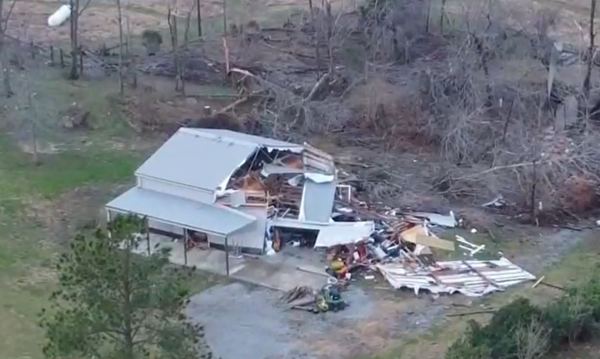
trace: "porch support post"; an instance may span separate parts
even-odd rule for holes
[[[228,277],[230,275],[229,258],[229,251],[228,242],[228,238],[229,237],[225,236],[225,246],[226,264],[226,273]]]
[[[107,219],[108,237],[111,238],[112,238],[112,234],[110,230],[110,226],[109,225],[112,219],[111,217],[111,213],[109,209],[106,210],[107,214]]]
[[[152,255],[151,254],[150,236],[149,220],[146,216],[146,234],[147,248],[148,256]]]
[[[187,252],[189,237],[188,231],[185,227],[184,229],[184,244],[183,248],[184,252],[184,263],[187,267],[188,260],[187,262]]]

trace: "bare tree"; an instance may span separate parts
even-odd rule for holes
[[[529,325],[523,326],[518,329],[515,334],[518,350],[517,359],[540,359],[547,354],[549,347],[550,330],[539,320],[541,319],[534,318]]]
[[[168,22],[171,41],[172,48],[174,56],[175,78],[175,91],[179,92],[181,88],[182,75],[181,72],[181,61],[179,47],[179,43],[177,22],[177,18],[173,12],[173,10],[171,6],[168,7],[167,20]]]
[[[124,89],[123,68],[123,53],[124,49],[123,44],[123,20],[122,13],[121,0],[116,0],[117,10],[117,18],[119,30],[119,62],[118,66],[119,70],[119,90],[121,95],[125,94],[124,93]]]
[[[196,8],[197,12],[197,23],[198,35],[201,39],[202,35],[202,22],[201,11],[200,0],[196,0],[195,3]]]
[[[4,4],[4,0],[0,0],[0,68],[2,71],[3,83],[5,95],[7,97],[11,97],[13,94],[11,87],[10,80],[10,70],[7,65],[6,61],[5,48],[5,35],[11,15],[17,0],[13,0],[6,15],[3,11]]]
[[[222,0],[223,12],[223,32],[226,33],[227,33],[227,0]]]
[[[87,8],[91,2],[91,0],[87,0],[83,7],[80,7],[80,0],[71,0],[69,2],[71,11],[70,18],[70,29],[71,51],[72,60],[71,63],[70,78],[74,80],[79,78],[81,69],[78,69],[79,59],[81,55],[78,35],[79,29],[79,19],[82,14]]]
[[[30,148],[32,156],[32,160],[35,165],[40,165],[41,161],[38,149],[38,142],[36,121],[37,121],[39,115],[36,103],[34,100],[36,94],[33,89],[31,78],[31,68],[20,72],[25,78],[25,85],[27,93],[27,105],[22,107],[27,109],[28,112],[26,116],[27,120],[30,142]],[[22,30],[18,37],[21,44],[29,44],[28,30],[31,17],[31,15],[23,24],[21,28]],[[23,45],[18,45],[18,51],[24,51]],[[30,66],[36,66],[36,62],[31,60]],[[25,66],[25,62],[24,60],[20,66]],[[20,56],[25,60],[26,56]]]
[[[185,96],[185,69],[188,61],[189,39],[189,33],[192,15],[196,7],[196,2],[194,2],[191,8],[189,8],[185,15],[184,31],[183,36],[183,43],[180,44],[177,18],[176,14],[170,6],[168,9],[168,21],[174,57],[174,61],[176,76],[175,74],[176,85],[175,90]]]
[[[594,55],[595,33],[594,27],[595,19],[595,14],[596,10],[597,0],[591,0],[590,16],[589,35],[589,47],[587,53],[587,65],[586,72],[583,85],[583,90],[586,101],[586,103],[589,98],[592,69],[594,62]]]
[[[128,70],[128,75],[132,76],[132,86],[135,90],[138,85],[137,68],[137,64],[135,56],[131,56],[131,35],[129,15],[129,7],[127,7],[126,23],[127,35],[127,42],[126,51],[127,57],[129,61]]]
[[[197,3],[194,3],[187,13],[185,21],[184,39],[182,51],[181,62],[180,67],[181,65],[181,92],[185,97],[185,70],[187,66],[188,59],[189,53],[188,55],[189,49],[189,33],[192,13],[193,13]]]

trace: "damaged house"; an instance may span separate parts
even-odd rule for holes
[[[160,236],[185,240],[185,248],[188,249],[188,238],[199,239],[209,247],[223,249],[233,248],[239,252],[262,254],[266,251],[270,227],[320,230],[335,224],[331,219],[335,197],[338,190],[335,165],[331,156],[307,144],[302,145],[225,130],[213,129],[181,128],[135,172],[137,185],[106,205],[108,217],[121,213],[132,213],[147,217],[151,234]]]

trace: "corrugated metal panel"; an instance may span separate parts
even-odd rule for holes
[[[141,166],[135,173],[138,176],[157,178],[162,180],[184,185],[213,191],[226,182],[236,169],[244,163],[257,149],[257,145],[249,145],[239,144],[231,140],[204,137],[184,130],[190,129],[180,129]]]
[[[420,289],[428,290],[434,293],[452,293],[459,292],[468,296],[481,296],[491,292],[502,290],[506,287],[520,283],[524,281],[534,280],[535,276],[523,270],[505,258],[495,261],[466,261],[482,275],[474,272],[461,261],[441,262],[436,263],[443,270],[436,270],[412,269],[400,263],[392,263],[378,264],[377,268],[394,288],[413,288],[417,294]],[[481,275],[487,278],[492,284],[487,281]],[[499,284],[500,288],[494,286]]]
[[[324,226],[320,229],[316,240],[315,247],[329,247],[340,244],[345,244],[354,243],[365,238],[369,237],[374,230],[374,222],[339,222],[337,223],[332,223],[328,226]]]
[[[296,149],[300,152],[304,147],[301,145],[292,143],[258,136],[251,135],[233,131],[221,129],[186,128],[185,130],[191,133],[198,133],[204,136],[211,137],[219,137],[224,140],[234,142],[240,144],[253,145],[262,147],[266,147],[274,149]]]
[[[214,234],[227,235],[243,228],[256,221],[255,217],[224,207],[206,204],[135,187],[118,197],[105,206],[110,210],[133,213],[166,223],[200,231],[210,232]]]
[[[317,183],[307,178],[305,181],[302,198],[302,213],[304,217],[299,219],[314,222],[330,222],[332,211],[335,198],[336,184],[334,181],[319,183]]]

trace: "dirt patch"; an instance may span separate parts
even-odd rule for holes
[[[26,276],[20,277],[15,279],[16,286],[20,287],[24,287],[40,285],[47,285],[51,283],[56,283],[58,280],[58,275],[56,271],[52,268],[48,268],[30,267],[28,272]]]
[[[413,297],[397,301],[381,299],[356,287],[344,293],[344,298],[350,302],[350,307],[341,312],[319,315],[298,311],[285,310],[278,301],[280,294],[265,289],[249,290],[241,284],[234,284],[215,287],[192,298],[187,313],[190,318],[205,325],[207,340],[216,356],[231,359],[245,359],[249,357],[259,359],[273,358],[304,359],[335,359],[364,354],[388,347],[404,333],[408,330],[417,330],[429,327],[434,320],[441,317],[443,307],[434,308],[431,302]]]
[[[29,154],[33,154],[36,152],[42,154],[54,154],[58,153],[62,151],[61,145],[56,143],[44,142],[39,141],[34,145],[31,141],[27,142],[21,141],[18,144],[19,148],[25,153]]]
[[[16,3],[8,28],[8,33],[12,36],[48,45],[62,45],[66,46],[69,42],[69,25],[64,25],[57,28],[51,28],[47,26],[47,18],[58,9],[60,4],[50,0],[36,0],[34,1],[20,1]],[[114,41],[118,38],[117,11],[116,7],[112,1],[94,1],[82,15],[80,19],[80,37],[84,44],[88,42],[97,44]],[[230,23],[236,22],[243,23],[253,19],[257,21],[271,21],[274,13],[287,9],[304,8],[309,7],[305,1],[293,0],[259,0],[251,1],[247,0],[239,1],[228,1],[228,15]],[[169,29],[166,17],[168,11],[169,1],[155,0],[131,0],[124,10],[129,16],[129,26],[132,35],[140,35],[144,30],[149,29],[161,31]],[[223,16],[223,2],[219,0],[201,1],[201,10],[202,16],[205,21],[206,33],[214,33],[213,27],[218,27],[220,23],[216,24],[216,19]],[[182,16],[190,9],[195,0],[177,1],[177,7]],[[334,1],[335,4],[345,5],[346,1]]]
[[[16,4],[8,26],[8,35],[46,45],[65,45],[69,43],[69,24],[56,28],[50,28],[47,24],[48,17],[57,10],[60,5],[55,2],[35,1],[16,2]],[[80,20],[80,37],[83,42],[101,43],[115,38],[118,33],[117,16],[117,8],[111,4],[96,4],[90,6],[83,14]],[[134,12],[129,24],[132,35],[139,35],[146,29],[167,28],[166,16],[165,18],[142,12]]]
[[[107,187],[97,186],[82,187],[73,190],[60,196],[57,200],[52,201],[42,198],[37,198],[31,199],[25,203],[28,215],[31,219],[40,224],[51,234],[51,239],[61,242],[67,241],[76,233],[86,229],[92,229],[105,221],[104,205],[118,194],[124,191],[129,186],[120,185]]]

